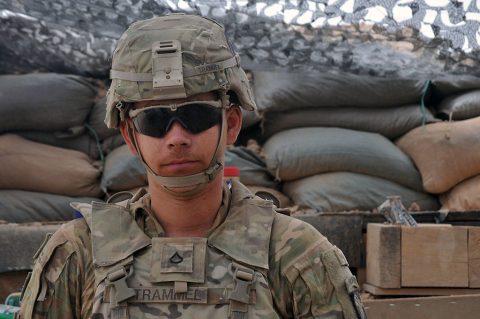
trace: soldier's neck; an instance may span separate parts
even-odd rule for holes
[[[179,196],[172,196],[172,194],[164,190],[162,186],[157,185],[154,183],[149,183],[149,190],[151,197],[151,208],[160,224],[161,224],[167,237],[205,237],[214,222],[222,201],[222,184],[223,180],[221,176],[220,176],[206,186],[201,192],[193,196],[186,198]]]

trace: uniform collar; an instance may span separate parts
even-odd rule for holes
[[[268,269],[268,264],[269,248],[271,229],[274,217],[274,210],[270,201],[266,201],[254,196],[243,184],[233,181],[231,190],[225,185],[223,189],[223,195],[222,204],[211,228],[207,235],[209,245],[213,246],[239,262],[261,268]],[[141,199],[144,200],[142,204],[145,221],[144,231],[148,234],[153,234],[159,236],[164,236],[164,232],[162,227],[156,219],[150,209],[150,194]],[[138,214],[134,210],[134,217]]]
[[[274,211],[271,201],[266,201],[254,196],[247,188],[240,183],[233,181],[232,186],[232,193],[227,218],[211,232],[208,238],[209,245],[213,246],[220,250],[235,260],[245,264],[255,266],[261,268],[268,269],[268,264],[270,237],[274,216]]]

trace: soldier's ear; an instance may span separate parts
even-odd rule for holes
[[[133,143],[129,134],[129,130],[130,130],[132,134],[136,134],[135,130],[132,125],[131,121],[128,119],[124,120],[126,121],[121,121],[119,126],[121,134],[131,153],[135,155],[137,155],[137,151]]]
[[[242,113],[240,107],[236,105],[232,105],[227,111],[226,116],[227,135],[226,142],[227,140],[227,145],[233,145],[235,142],[241,129],[242,123]]]

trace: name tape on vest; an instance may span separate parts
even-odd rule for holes
[[[175,290],[172,288],[156,288],[143,287],[139,288],[134,288],[135,294],[128,302],[135,303],[177,303],[200,304],[207,304],[208,300],[208,293],[206,287],[191,288],[187,292],[183,293],[175,293]]]

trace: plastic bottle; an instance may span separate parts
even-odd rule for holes
[[[224,174],[225,180],[230,189],[231,187],[232,180],[240,181],[240,170],[238,167],[234,166],[226,166],[224,169]]]

